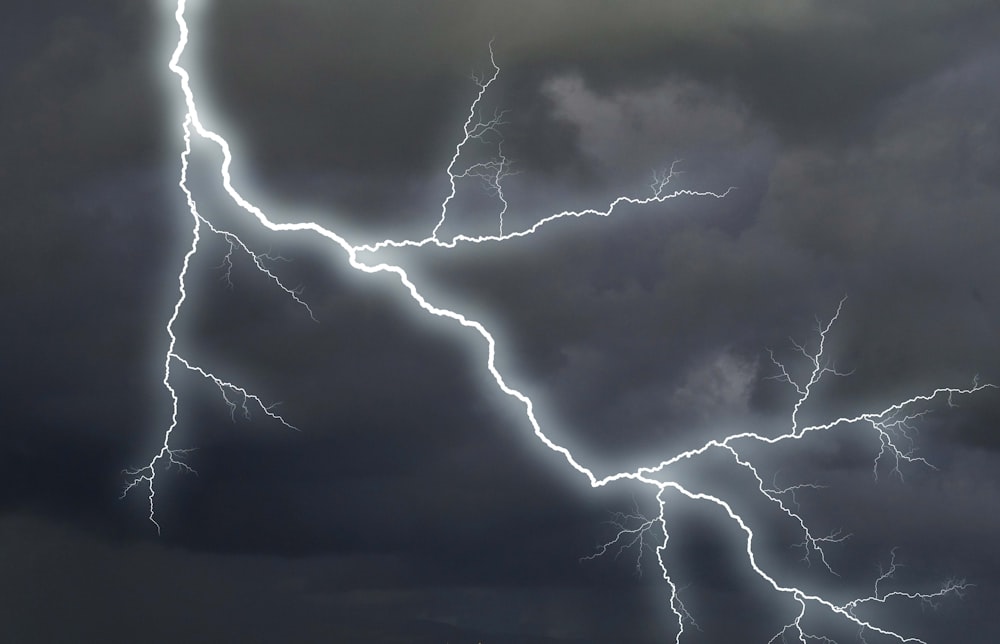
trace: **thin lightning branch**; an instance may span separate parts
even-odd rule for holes
[[[615,537],[610,541],[600,545],[594,553],[580,558],[581,561],[593,560],[602,557],[613,549],[616,560],[625,550],[636,549],[635,568],[637,575],[642,573],[642,557],[643,551],[652,549],[647,540],[647,535],[658,527],[658,518],[649,518],[642,514],[636,503],[633,513],[616,512],[607,523],[617,530]]]
[[[748,460],[743,459],[731,445],[726,445],[726,449],[730,452],[738,464],[749,470],[757,483],[757,488],[761,494],[778,507],[782,513],[796,522],[803,536],[803,541],[793,545],[802,548],[804,554],[802,559],[807,565],[811,565],[811,554],[816,553],[827,570],[833,574],[837,575],[827,560],[823,544],[840,543],[848,539],[851,535],[838,530],[821,537],[814,536],[799,513],[795,492],[802,489],[818,489],[823,487],[815,484],[799,484],[780,489],[766,488],[764,482],[755,466]],[[796,507],[795,511],[789,508],[783,499],[785,495],[789,496]]]
[[[479,114],[480,105],[488,89],[499,76],[500,69],[495,61],[491,39],[489,47],[492,72],[488,78],[473,74],[473,78],[479,89],[477,96],[470,106],[469,114],[463,126],[464,136],[462,140],[456,147],[447,169],[450,187],[450,192],[442,202],[440,219],[431,232],[430,239],[436,239],[439,229],[444,225],[447,215],[448,206],[457,194],[457,180],[464,173],[455,173],[455,167],[462,154],[463,149],[471,140],[482,139],[488,133],[493,133],[499,135],[498,127],[502,124],[503,112],[496,113],[491,120],[483,121]]]
[[[851,373],[840,373],[823,361],[827,334],[840,316],[846,296],[839,303],[835,313],[825,326],[817,319],[817,328],[819,335],[819,346],[815,354],[810,354],[804,346],[792,339],[791,342],[795,349],[812,364],[812,370],[806,383],[801,384],[793,379],[783,364],[775,358],[773,351],[769,350],[769,354],[772,361],[780,370],[780,374],[773,377],[785,381],[794,387],[799,396],[794,406],[792,414],[792,428],[793,434],[798,434],[798,413],[801,407],[809,397],[812,388],[826,374],[845,376]]]
[[[732,187],[721,193],[681,189],[670,192],[665,191],[667,184],[678,173],[673,171],[676,161],[669,172],[654,173],[654,179],[651,186],[652,194],[646,197],[630,196],[618,196],[602,209],[590,208],[578,211],[563,211],[546,216],[527,228],[518,231],[496,235],[488,235],[472,236],[459,234],[449,241],[442,241],[436,237],[436,231],[444,220],[443,216],[433,234],[421,240],[385,240],[372,244],[357,245],[352,249],[358,252],[376,252],[388,247],[397,248],[419,248],[430,245],[451,249],[455,248],[460,244],[470,243],[475,244],[502,242],[529,236],[535,233],[544,226],[558,220],[566,218],[581,218],[587,216],[611,217],[619,207],[626,205],[644,206],[663,202],[683,196],[725,198],[736,188]],[[453,184],[457,176],[448,171]],[[446,200],[453,198],[451,194]]]
[[[479,178],[485,186],[488,193],[495,195],[502,205],[498,215],[499,225],[499,235],[503,237],[503,217],[506,213],[509,205],[504,195],[501,181],[506,177],[518,173],[511,169],[511,164],[509,160],[503,153],[502,144],[498,144],[498,150],[497,157],[489,161],[474,164],[461,173],[453,176],[457,178],[465,178],[472,177]]]
[[[185,147],[181,157],[181,178],[178,185],[184,193],[192,220],[192,243],[184,257],[178,279],[178,297],[166,326],[169,342],[164,361],[164,374],[162,382],[170,396],[172,404],[171,420],[164,434],[161,446],[148,463],[140,468],[127,469],[123,472],[131,478],[122,492],[122,498],[138,486],[145,485],[148,491],[149,519],[160,534],[161,528],[155,517],[155,480],[158,467],[169,468],[173,466],[190,473],[197,473],[181,459],[189,450],[171,447],[171,437],[178,424],[180,399],[171,381],[171,361],[177,361],[188,370],[208,379],[218,388],[234,419],[238,406],[245,417],[250,418],[249,402],[255,404],[268,416],[291,429],[297,429],[280,416],[272,411],[274,405],[267,405],[258,396],[191,363],[177,352],[177,338],[173,328],[187,298],[186,282],[191,260],[198,251],[203,223],[213,232],[223,236],[230,245],[230,250],[225,256],[223,265],[231,268],[233,247],[238,246],[253,257],[256,266],[309,312],[311,319],[316,320],[306,302],[299,300],[297,292],[286,288],[279,279],[261,264],[261,257],[255,254],[235,235],[217,228],[199,213],[196,202],[187,185],[188,162],[191,151],[191,130],[192,118],[188,114],[183,124]],[[239,405],[228,396],[233,394],[243,397]],[[183,1],[178,11],[182,11]]]
[[[624,480],[647,486],[657,509],[651,518],[636,512],[615,515],[612,524],[618,533],[586,560],[612,552],[617,556],[630,547],[653,550],[669,595],[668,605],[677,623],[675,642],[680,643],[688,627],[698,628],[695,620],[680,599],[680,589],[668,570],[668,498],[676,496],[716,509],[741,531],[741,553],[748,570],[786,607],[790,618],[769,641],[776,644],[789,636],[800,642],[833,642],[827,635],[808,633],[802,621],[813,612],[829,614],[856,628],[860,638],[874,634],[893,641],[917,644],[924,640],[903,634],[856,612],[858,608],[883,605],[892,600],[912,600],[933,604],[948,596],[961,596],[969,585],[952,579],[933,591],[884,591],[897,567],[894,550],[889,568],[880,572],[872,592],[840,604],[807,587],[794,585],[760,563],[750,520],[737,509],[738,501],[684,485],[672,477],[673,467],[714,453],[726,456],[737,470],[753,478],[757,495],[800,532],[805,564],[817,556],[827,572],[835,575],[825,552],[851,536],[838,531],[823,535],[814,534],[803,515],[795,493],[822,487],[810,482],[781,487],[764,483],[764,476],[746,453],[748,446],[761,448],[805,440],[814,434],[857,428],[872,432],[880,447],[872,469],[877,477],[881,462],[892,464],[892,472],[901,477],[903,467],[930,464],[914,452],[914,425],[934,401],[943,400],[953,406],[955,398],[995,387],[975,380],[970,387],[939,387],[878,409],[803,426],[799,412],[807,406],[819,381],[826,375],[849,375],[836,369],[826,356],[826,342],[843,309],[844,299],[826,323],[817,321],[815,350],[792,340],[792,346],[808,365],[806,378],[797,377],[771,351],[770,356],[778,372],[775,378],[792,386],[796,395],[788,428],[773,436],[744,430],[679,453],[653,464],[600,476],[578,461],[570,449],[551,440],[536,418],[532,398],[509,384],[496,365],[497,341],[482,323],[460,312],[436,305],[426,297],[401,266],[377,260],[380,251],[389,248],[456,247],[461,244],[502,243],[525,237],[558,220],[591,216],[610,217],[622,206],[656,205],[681,196],[723,198],[734,188],[721,192],[667,189],[676,172],[676,163],[667,170],[654,173],[649,196],[617,196],[601,208],[556,212],[519,231],[504,232],[503,215],[509,210],[501,181],[512,173],[510,160],[502,152],[503,110],[483,117],[481,102],[500,72],[490,45],[491,73],[473,77],[478,89],[463,126],[463,134],[446,169],[450,189],[441,204],[440,215],[429,235],[423,239],[385,240],[370,244],[352,244],[342,235],[315,222],[276,223],[235,189],[230,172],[233,159],[228,141],[202,122],[191,86],[189,72],[180,63],[189,39],[185,0],[178,0],[174,15],[180,35],[167,67],[178,78],[186,109],[180,182],[192,219],[192,241],[178,273],[178,296],[165,328],[169,341],[164,358],[163,384],[172,400],[172,412],[159,449],[145,466],[130,471],[124,495],[141,486],[148,491],[149,520],[160,530],[154,511],[157,473],[173,466],[193,472],[182,460],[187,451],[171,446],[181,401],[171,380],[173,363],[210,381],[220,391],[232,414],[248,415],[252,406],[286,427],[295,428],[255,394],[220,377],[180,353],[174,327],[187,300],[186,282],[204,229],[222,237],[230,245],[222,264],[228,278],[236,248],[248,254],[261,272],[314,317],[297,290],[287,288],[261,261],[269,257],[255,253],[235,234],[215,226],[199,212],[186,180],[193,137],[218,147],[224,157],[219,168],[221,185],[232,201],[262,227],[273,232],[306,231],[325,240],[333,254],[355,270],[370,276],[382,275],[396,282],[412,303],[427,314],[450,322],[480,338],[486,351],[482,365],[500,391],[516,403],[540,444],[558,454],[595,489]],[[501,204],[497,235],[454,235],[449,241],[439,238],[462,179],[479,179]],[[464,162],[466,150],[473,143],[496,146],[496,155],[488,161]]]
[[[292,289],[284,285],[278,277],[264,264],[264,260],[275,261],[287,261],[285,258],[264,253],[254,253],[237,235],[222,229],[218,228],[199,214],[195,213],[199,220],[214,233],[224,238],[229,245],[229,249],[225,255],[221,267],[225,269],[224,278],[228,286],[232,288],[231,272],[233,267],[232,254],[237,247],[244,251],[251,259],[258,270],[269,278],[292,299],[306,310],[314,323],[318,321],[309,305],[300,298],[301,288]]]

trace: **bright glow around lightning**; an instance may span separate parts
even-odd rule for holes
[[[733,497],[711,494],[674,479],[675,466],[721,454],[756,482],[755,494],[796,526],[804,566],[817,560],[830,575],[837,575],[827,560],[827,550],[851,537],[841,531],[815,534],[800,511],[795,492],[821,487],[806,481],[781,487],[774,481],[768,483],[748,454],[750,447],[761,448],[806,440],[814,434],[864,427],[878,440],[879,450],[873,457],[873,475],[887,469],[902,479],[904,467],[931,465],[914,450],[912,427],[936,400],[955,405],[955,398],[994,386],[973,381],[968,387],[940,387],[879,408],[806,426],[800,422],[799,412],[810,403],[815,386],[826,376],[846,376],[834,368],[826,355],[826,342],[843,309],[844,299],[825,322],[818,322],[813,342],[793,342],[792,347],[806,364],[806,377],[797,377],[771,352],[777,379],[793,387],[796,395],[788,426],[772,436],[750,431],[734,433],[653,463],[600,476],[579,461],[570,449],[550,439],[536,418],[532,398],[509,383],[496,365],[497,341],[484,324],[459,311],[433,304],[402,267],[378,259],[381,250],[502,243],[529,235],[558,220],[593,216],[612,217],[622,206],[653,205],[680,197],[723,198],[733,189],[720,192],[669,189],[675,167],[654,174],[649,195],[621,195],[599,208],[552,213],[523,230],[505,230],[504,217],[508,208],[502,181],[513,173],[511,162],[503,153],[501,132],[505,112],[482,115],[482,100],[501,72],[490,45],[491,72],[473,78],[478,88],[446,171],[450,190],[442,202],[438,219],[422,239],[386,239],[372,244],[353,244],[341,234],[316,222],[276,223],[234,188],[230,172],[233,159],[228,142],[202,121],[186,68],[180,63],[189,39],[185,0],[178,0],[174,15],[180,35],[167,67],[178,78],[185,105],[180,181],[190,215],[191,243],[181,262],[176,285],[177,298],[165,328],[169,342],[163,358],[163,384],[172,402],[172,412],[158,449],[144,466],[126,471],[129,478],[122,495],[142,489],[148,498],[149,518],[159,533],[155,503],[158,476],[171,467],[194,472],[183,460],[187,450],[172,446],[173,431],[177,428],[181,399],[172,382],[174,367],[199,375],[217,388],[232,414],[250,415],[254,409],[290,429],[296,428],[258,395],[216,373],[187,353],[174,327],[187,301],[192,262],[205,235],[216,235],[229,244],[223,262],[228,281],[234,253],[246,254],[264,277],[316,319],[300,291],[286,286],[268,264],[277,258],[253,251],[239,236],[216,225],[200,211],[187,181],[193,139],[213,143],[222,153],[219,182],[232,201],[263,228],[274,233],[306,231],[325,240],[333,257],[361,273],[393,279],[413,306],[452,325],[456,335],[471,332],[483,342],[487,351],[482,366],[498,389],[517,404],[539,445],[557,453],[595,489],[624,480],[645,485],[658,512],[651,516],[636,512],[615,515],[616,535],[587,559],[634,548],[652,547],[669,594],[668,606],[677,624],[675,642],[680,643],[691,628],[698,628],[665,561],[670,535],[668,522],[671,497],[678,496],[714,508],[737,527],[741,535],[737,548],[743,563],[784,608],[788,620],[777,626],[770,642],[833,642],[827,635],[809,631],[805,618],[815,613],[835,617],[857,630],[860,641],[875,635],[891,641],[918,643],[924,640],[885,626],[870,608],[905,599],[932,604],[948,596],[960,597],[969,585],[955,579],[917,591],[885,590],[897,569],[896,550],[867,591],[855,592],[853,600],[837,601],[806,585],[796,585],[760,562],[749,515]],[[495,235],[441,237],[451,206],[463,182],[480,183],[498,202]],[[496,147],[491,160],[465,163],[465,149],[472,141]]]

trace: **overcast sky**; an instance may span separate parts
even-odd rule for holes
[[[553,212],[606,207],[617,195],[648,197],[653,174],[679,160],[671,187],[730,193],[723,199],[691,197],[550,224],[531,237],[497,244],[391,253],[428,297],[487,323],[499,342],[497,365],[512,384],[532,397],[545,430],[600,476],[652,462],[745,428],[775,436],[789,427],[795,391],[776,379],[768,348],[799,375],[805,368],[790,339],[814,347],[817,317],[825,323],[847,297],[827,342],[827,354],[848,377],[823,380],[800,413],[807,424],[879,409],[919,392],[1000,380],[1000,8],[986,1],[577,1],[190,0],[192,42],[184,58],[206,123],[232,142],[236,188],[278,222],[316,220],[357,244],[429,235],[450,188],[446,170],[492,48],[501,73],[482,101],[483,114],[504,110],[503,149],[517,173],[505,179],[505,230],[523,229]],[[227,284],[224,239],[206,235],[190,267],[188,299],[177,323],[179,353],[275,402],[296,433],[258,413],[233,420],[214,386],[173,366],[182,405],[173,439],[197,473],[157,472],[157,535],[141,490],[120,501],[128,469],[149,461],[170,421],[170,400],[160,381],[179,269],[192,232],[179,181],[183,107],[177,79],[165,69],[178,34],[170,2],[30,3],[9,10],[0,50],[0,242],[4,243],[0,343],[4,438],[0,466],[0,640],[14,642],[325,642],[640,643],[673,641],[676,629],[655,556],[633,550],[581,562],[614,535],[615,512],[656,513],[651,488],[626,484],[597,489],[533,437],[522,408],[499,392],[484,368],[485,345],[477,335],[421,313],[391,278],[362,276],[313,235],[268,235],[232,205],[216,184],[220,154],[208,144],[196,147],[190,176],[203,215],[238,232],[255,251],[284,257],[270,266],[313,309],[317,322],[238,253]],[[1000,593],[1000,394],[986,392],[928,406],[913,436],[916,453],[931,464],[872,470],[880,442],[870,428],[850,427],[756,455],[767,482],[826,486],[797,495],[803,517],[818,533],[841,529],[853,537],[826,550],[838,577],[799,561],[795,530],[747,496],[745,475],[722,453],[676,473],[685,481],[746,507],[762,534],[758,554],[781,578],[843,601],[868,591],[896,548],[895,589],[926,591],[953,577],[974,585],[932,609],[898,602],[866,616],[928,642],[996,642]],[[721,511],[671,495],[666,509],[672,540],[664,558],[698,624],[685,642],[767,642],[798,610],[747,572],[745,545]],[[493,233],[499,202],[476,181],[463,181],[440,236]],[[857,642],[857,630],[818,620],[815,633]]]

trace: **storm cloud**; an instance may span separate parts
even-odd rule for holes
[[[491,48],[502,73],[486,98],[486,110],[505,110],[504,147],[518,172],[504,183],[512,230],[562,210],[605,206],[619,194],[648,195],[653,174],[678,161],[672,187],[730,192],[725,199],[682,198],[602,217],[557,221],[524,240],[472,249],[406,251],[396,256],[440,302],[471,307],[503,341],[499,367],[536,399],[540,421],[600,472],[695,445],[734,427],[784,428],[794,400],[766,352],[796,366],[793,339],[805,343],[847,297],[830,339],[831,357],[850,377],[824,380],[806,420],[877,407],[914,390],[1000,381],[1000,290],[995,249],[1000,241],[1000,10],[986,2],[449,2],[216,0],[196,10],[189,61],[208,123],[234,141],[238,187],[283,222],[314,216],[358,242],[428,233],[449,187],[445,170]],[[0,551],[8,554],[0,619],[16,642],[314,641],[653,642],[673,637],[654,560],[636,577],[633,555],[580,562],[613,533],[605,520],[633,507],[633,487],[593,491],[555,455],[534,443],[522,416],[488,384],[475,338],[415,314],[387,282],[360,279],[309,239],[255,234],[213,184],[213,153],[195,157],[200,206],[239,230],[256,249],[293,259],[275,268],[314,308],[319,325],[239,259],[227,284],[222,274],[226,243],[208,237],[193,267],[189,307],[180,319],[184,347],[273,401],[301,431],[235,417],[206,383],[182,374],[175,382],[186,402],[176,436],[199,476],[167,471],[157,497],[162,536],[148,522],[145,498],[119,500],[125,468],[142,463],[160,439],[170,412],[160,373],[188,217],[176,187],[181,136],[179,98],[164,65],[176,33],[168,3],[113,2],[97,8],[70,3],[14,9],[18,34],[0,44],[0,128],[4,307],[0,312],[5,420]],[[999,632],[990,608],[1000,594],[1000,563],[996,556],[1000,397],[989,392],[925,416],[914,444],[937,469],[907,468],[904,481],[871,473],[878,441],[858,428],[762,458],[783,478],[828,486],[801,498],[806,518],[856,535],[834,558],[846,581],[868,584],[896,545],[913,584],[966,576],[975,585],[966,598],[921,616],[899,613],[931,641],[992,642]],[[763,599],[727,553],[733,536],[711,515],[679,503],[670,563],[690,579],[690,604],[705,631],[691,641],[768,641],[788,609]],[[466,183],[449,231],[479,230],[496,224],[495,203]],[[786,547],[776,529],[768,553]]]

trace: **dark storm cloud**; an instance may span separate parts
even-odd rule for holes
[[[162,103],[151,44],[156,41],[152,12],[138,3],[116,3],[89,10],[61,11],[37,27],[38,37],[20,48],[23,55],[8,59],[0,96],[0,145],[9,161],[0,170],[0,179],[10,188],[29,189],[33,192],[56,187],[126,165],[156,162],[163,114],[158,105]]]
[[[650,173],[683,157],[677,187],[735,191],[723,200],[684,199],[603,219],[556,222],[531,239],[502,246],[398,254],[437,302],[471,303],[505,342],[499,365],[533,396],[548,431],[605,470],[638,453],[646,463],[665,450],[735,427],[785,428],[792,390],[772,380],[766,346],[793,365],[789,334],[801,341],[849,295],[829,349],[851,378],[827,381],[805,414],[816,421],[844,409],[871,409],[914,389],[999,379],[997,266],[1000,154],[997,13],[988,3],[595,2],[215,2],[193,27],[195,86],[215,103],[206,113],[238,143],[237,182],[281,220],[314,216],[368,237],[426,234],[448,189],[442,175],[476,87],[467,75],[487,69],[490,38],[503,72],[485,108],[509,108],[504,146],[522,173],[508,178],[508,226],[521,227],[568,207],[602,206],[619,193],[647,195]],[[482,346],[400,306],[390,282],[360,278],[311,245],[251,232],[202,178],[196,187],[203,211],[245,235],[254,248],[295,258],[274,269],[315,308],[318,325],[237,257],[231,289],[220,279],[225,243],[209,237],[195,263],[181,349],[258,391],[303,431],[229,417],[215,390],[195,377],[177,377],[186,402],[175,437],[201,475],[167,472],[157,498],[164,535],[154,542],[141,496],[117,504],[119,468],[140,463],[155,443],[168,412],[156,371],[187,219],[173,186],[179,129],[168,117],[158,25],[169,16],[121,2],[93,14],[79,7],[28,20],[38,39],[10,45],[12,64],[3,71],[0,179],[7,209],[3,328],[10,426],[23,428],[4,454],[4,552],[64,552],[65,558],[17,568],[10,578],[29,587],[9,615],[36,615],[47,599],[85,641],[117,641],[104,617],[144,592],[189,617],[182,627],[146,602],[141,613],[163,637],[276,640],[419,641],[659,641],[670,626],[648,618],[663,609],[654,576],[636,581],[628,561],[577,562],[608,534],[608,509],[628,509],[630,489],[589,492],[556,455],[536,448],[523,419],[481,374]],[[803,501],[816,525],[858,532],[837,561],[845,577],[865,585],[888,544],[898,544],[931,577],[977,573],[980,592],[927,632],[961,620],[973,625],[963,641],[990,641],[988,599],[996,596],[997,561],[989,555],[996,500],[996,395],[929,415],[915,444],[941,471],[906,471],[910,486],[871,477],[874,436],[826,437],[767,461],[782,476],[831,486]],[[694,577],[692,606],[702,614],[767,615],[779,609],[754,599],[759,589],[725,565],[727,530],[678,502],[674,562]],[[446,232],[495,226],[493,204],[465,183]],[[706,624],[706,638],[726,641],[771,627],[751,618],[746,624]],[[23,616],[12,620],[26,640],[61,639]],[[129,590],[87,587],[107,573]],[[244,625],[219,622],[223,611],[253,616]],[[87,588],[86,602],[73,607],[73,588]],[[721,467],[716,484],[739,478]],[[776,528],[772,551],[786,550]]]
[[[670,445],[681,421],[695,430],[749,411],[765,393],[763,347],[786,348],[785,336],[808,334],[815,311],[827,315],[844,291],[852,296],[839,331],[847,340],[838,343],[859,373],[844,389],[830,388],[834,397],[860,396],[865,403],[896,389],[891,374],[906,376],[897,389],[928,382],[932,376],[969,378],[970,360],[988,336],[937,332],[941,325],[974,323],[959,291],[946,317],[939,313],[940,293],[928,299],[927,288],[959,282],[965,269],[950,262],[951,250],[989,233],[988,208],[970,209],[983,223],[968,229],[939,227],[934,250],[919,233],[905,246],[907,228],[937,224],[939,211],[927,205],[913,212],[933,188],[915,172],[929,167],[958,168],[966,156],[947,145],[968,128],[990,131],[991,116],[976,111],[978,95],[993,84],[989,65],[973,58],[942,71],[940,58],[921,72],[927,77],[891,98],[893,82],[877,96],[863,86],[855,98],[866,110],[813,116],[830,129],[811,123],[819,138],[803,140],[781,124],[786,117],[763,109],[753,93],[675,63],[665,67],[662,81],[648,67],[627,68],[615,84],[585,64],[576,66],[544,60],[524,67],[538,79],[524,87],[526,105],[571,136],[561,163],[581,165],[602,178],[582,195],[573,195],[574,182],[542,184],[551,176],[516,178],[529,197],[525,210],[550,213],[567,200],[602,202],[617,179],[664,161],[656,144],[676,145],[709,179],[734,183],[706,160],[711,152],[724,156],[745,183],[730,201],[708,206],[686,202],[667,209],[667,224],[648,217],[615,222],[575,222],[572,236],[556,225],[542,236],[545,243],[521,245],[512,251],[485,250],[485,261],[458,254],[433,256],[439,279],[465,295],[478,297],[508,331],[519,365],[547,401],[548,419],[569,424],[562,434],[614,462],[614,454],[648,448],[649,437]],[[339,44],[338,56],[321,56],[326,38],[314,42],[316,64],[345,83],[325,86],[312,80],[278,78],[265,121],[254,122],[275,149],[280,175],[327,162],[334,168],[407,176],[419,150],[434,154],[419,138],[433,139],[447,120],[452,128],[462,110],[446,106],[455,96],[424,99],[429,107],[411,110],[418,83],[397,78],[439,74],[408,69],[419,61],[430,69],[451,63],[422,51],[402,61],[384,52]],[[325,109],[339,91],[379,101],[365,132],[348,126],[352,139],[300,144],[306,131],[327,131],[339,113]],[[279,50],[262,73],[260,61],[232,65],[230,75],[220,73],[221,84],[239,83],[240,68],[266,74],[290,64]],[[846,122],[868,134],[853,145],[821,145]],[[923,150],[924,128],[934,123],[955,132],[942,134],[943,149]],[[806,47],[809,31],[787,18],[785,38]],[[884,236],[871,229],[900,216],[896,203],[912,206]],[[234,102],[255,119],[251,93]],[[254,55],[227,41],[227,56]],[[375,180],[370,189],[392,191],[395,184]],[[822,74],[829,55],[819,52],[816,72]],[[305,125],[312,118],[329,118],[323,128]],[[934,340],[934,351],[926,351],[921,337]],[[893,83],[905,87],[909,77],[902,73]],[[407,120],[392,118],[402,104]],[[895,345],[875,344],[891,334]],[[979,161],[973,174],[989,171]],[[288,124],[304,132],[289,136]],[[320,97],[312,103],[301,92]]]
[[[555,233],[546,239],[557,246],[532,262],[530,273],[559,276],[534,297],[502,252],[484,280],[527,299],[532,318],[563,329],[561,340],[531,353],[542,356],[595,341],[584,329],[614,329],[621,319],[645,318],[649,333],[662,318],[664,333],[697,338],[708,361],[721,344],[736,344],[743,353],[760,351],[848,292],[854,314],[865,315],[865,338],[879,338],[869,327],[896,329],[891,311],[872,310],[864,296],[885,275],[876,297],[906,301],[892,309],[926,327],[986,324],[971,298],[989,285],[962,285],[970,271],[959,262],[977,256],[960,248],[989,237],[993,228],[985,204],[949,204],[966,211],[963,227],[950,227],[927,193],[950,181],[956,198],[981,200],[988,187],[974,177],[991,173],[989,135],[996,127],[980,96],[994,86],[981,29],[994,18],[973,6],[766,5],[751,12],[725,4],[567,7],[555,5],[509,13],[493,7],[436,5],[417,10],[394,5],[297,3],[291,6],[219,4],[209,19],[218,54],[208,66],[220,83],[220,103],[247,118],[267,117],[251,127],[262,163],[277,160],[276,176],[327,167],[329,176],[390,172],[353,198],[390,209],[397,208],[411,221],[441,197],[419,167],[448,153],[439,141],[454,138],[464,102],[447,77],[483,67],[482,43],[494,36],[503,73],[496,103],[513,110],[509,139],[531,142],[516,114],[526,112],[561,138],[539,144],[550,160],[540,167],[531,145],[513,146],[526,177],[512,177],[509,192],[527,215],[600,202],[625,186],[639,190],[650,169],[684,156],[689,184],[740,187],[726,205],[713,209],[710,226],[652,231],[626,221],[617,231],[596,230],[573,251],[560,251]],[[979,341],[962,344],[967,334],[951,332],[932,351],[914,352],[921,342],[898,347],[932,371],[991,340],[980,327]],[[910,304],[929,283],[938,285],[965,315],[914,314]],[[650,353],[613,349],[620,370],[592,360],[593,369],[609,373],[592,386],[601,391]],[[590,178],[588,187],[544,172],[542,168],[572,168]],[[372,118],[338,127],[340,110]],[[295,47],[269,47],[266,43],[294,32]],[[589,322],[571,314],[559,323],[557,311],[591,311]],[[527,342],[552,334],[532,326],[523,332]],[[562,288],[582,274],[593,289]],[[939,149],[927,148],[925,128],[935,128]],[[936,246],[923,248],[928,226],[936,226]],[[783,322],[790,328],[769,337],[758,332]],[[269,87],[264,111],[253,94]],[[788,301],[801,303],[789,320]],[[283,72],[301,59],[296,76]],[[640,289],[626,290],[637,275]],[[724,311],[740,312],[727,322]],[[885,354],[888,363],[904,356]]]
[[[939,3],[756,3],[751,7],[742,2],[652,3],[565,2],[483,3],[312,2],[306,0],[290,3],[216,3],[208,19],[213,42],[207,64],[225,105],[268,138],[257,142],[285,162],[297,162],[283,154],[279,136],[320,163],[381,170],[417,167],[434,153],[454,120],[458,92],[448,79],[485,67],[485,44],[493,37],[500,64],[514,81],[500,99],[502,105],[540,117],[536,85],[558,72],[577,71],[603,92],[659,83],[665,75],[677,74],[735,90],[765,124],[793,140],[820,138],[827,142],[866,131],[872,105],[926,76],[989,45],[998,20],[983,2]],[[525,142],[529,163],[555,142],[565,148],[572,138]],[[310,133],[333,130],[320,141]]]
[[[0,289],[6,302],[1,314],[4,354],[9,361],[3,376],[13,418],[35,418],[51,429],[77,418],[94,433],[102,433],[131,415],[115,411],[129,407],[132,396],[147,385],[130,386],[139,378],[118,369],[126,364],[143,365],[148,335],[127,312],[151,311],[161,298],[144,290],[143,281],[159,272],[153,265],[169,250],[147,241],[160,232],[157,214],[165,212],[160,179],[160,97],[148,47],[153,22],[149,10],[136,3],[110,3],[87,9],[70,2],[44,9],[12,8],[11,38],[4,38],[5,58],[0,89],[0,199],[4,214],[0,221],[5,270],[0,273]],[[121,271],[128,264],[136,270]]]
[[[0,523],[0,537],[5,553],[31,553],[5,561],[5,583],[19,591],[8,595],[0,608],[7,634],[15,641],[131,642],[138,634],[149,643],[182,641],[299,642],[303,643],[336,641],[441,643],[487,641],[500,644],[588,643],[620,639],[622,632],[630,632],[630,642],[660,642],[657,626],[646,617],[657,602],[649,595],[614,587],[592,590],[575,586],[549,586],[536,589],[467,585],[382,588],[379,583],[424,572],[398,556],[308,557],[294,560],[240,555],[221,556],[193,553],[157,542],[133,543],[100,540],[67,526],[20,515],[7,515]],[[108,583],[95,590],[93,579],[104,578]],[[49,619],[36,619],[42,609]]]

